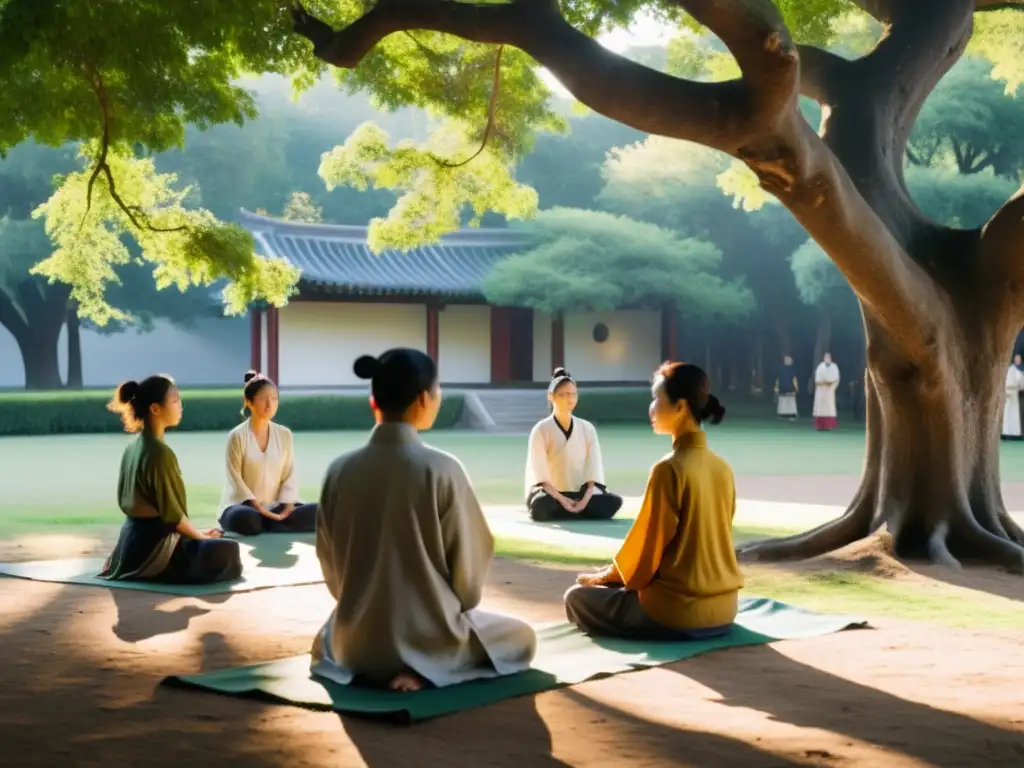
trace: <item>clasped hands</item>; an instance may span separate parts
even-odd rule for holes
[[[595,572],[578,574],[576,580],[577,584],[584,586],[604,586],[614,584],[621,584],[622,580],[615,565],[611,564]]]

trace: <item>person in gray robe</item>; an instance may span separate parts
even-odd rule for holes
[[[337,604],[313,643],[311,673],[343,685],[361,681],[398,690],[415,690],[426,684],[445,686],[527,670],[537,647],[533,629],[519,619],[478,609],[493,549],[493,538],[464,467],[454,456],[424,444],[418,433],[432,426],[441,403],[435,363],[420,351],[396,348],[377,358],[365,356],[355,362],[356,374],[372,380],[372,404],[378,421],[366,445],[335,460],[326,473],[319,502],[316,529],[316,548],[326,584]]]

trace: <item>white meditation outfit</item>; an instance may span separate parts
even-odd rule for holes
[[[561,492],[576,491],[589,481],[602,486],[606,484],[600,448],[595,427],[590,422],[572,416],[568,439],[553,415],[536,423],[530,433],[525,475],[525,493],[528,498],[536,485],[546,482]],[[601,488],[595,488],[594,493],[601,493]]]
[[[1003,416],[1002,435],[1008,437],[1018,437],[1022,436],[1019,396],[1020,391],[1024,388],[1024,375],[1012,364],[1008,369],[1005,382],[1005,394]]]
[[[813,418],[834,418],[838,416],[836,404],[836,393],[840,380],[840,373],[838,367],[834,362],[830,363],[822,362],[817,368],[815,374],[815,392],[813,410]]]
[[[296,483],[292,432],[287,428],[272,422],[268,425],[270,432],[266,450],[261,452],[259,442],[248,419],[229,433],[226,451],[226,474],[220,504],[221,509],[250,500],[255,500],[269,510],[280,504],[296,504],[301,501]]]

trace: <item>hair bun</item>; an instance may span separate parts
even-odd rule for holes
[[[368,355],[363,355],[354,361],[353,370],[356,376],[361,379],[368,380],[374,378],[380,371],[381,367],[381,363],[378,358]]]
[[[118,387],[117,396],[118,401],[124,404],[130,403],[138,393],[140,385],[136,380],[130,380],[123,383]]]
[[[569,377],[569,372],[563,367],[556,367],[553,372],[551,378],[554,379],[565,377]]]
[[[715,426],[723,420],[726,410],[717,397],[712,394],[708,396],[708,399],[704,409],[705,419]]]
[[[259,375],[257,371],[253,370],[249,370],[244,374],[243,379],[243,383],[247,384]]]

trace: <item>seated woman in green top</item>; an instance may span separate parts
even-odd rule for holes
[[[220,530],[200,532],[190,522],[187,511],[185,486],[175,453],[163,441],[165,429],[179,425],[182,417],[181,398],[174,381],[166,375],[154,375],[140,382],[128,381],[120,386],[108,408],[121,416],[126,431],[141,434],[124,449],[118,483],[118,504],[126,517],[116,546],[99,577],[110,580],[144,580],[175,583],[200,584],[233,580],[239,577],[242,569],[238,542],[222,539]]]

